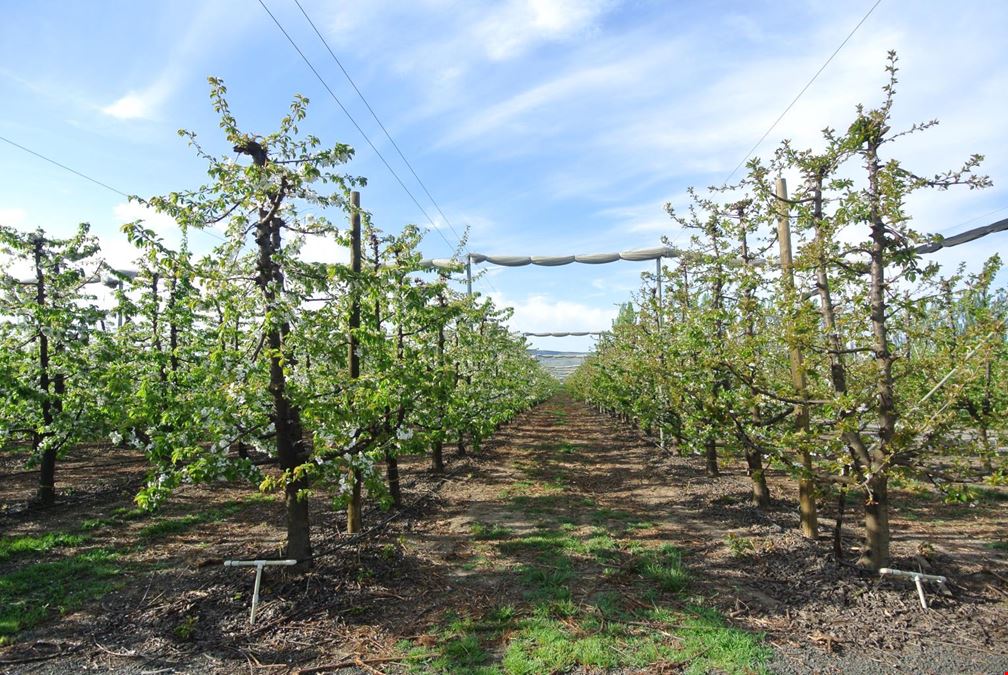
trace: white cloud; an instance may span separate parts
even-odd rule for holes
[[[617,312],[617,307],[613,306],[603,308],[582,303],[554,299],[541,294],[528,295],[524,300],[511,300],[505,294],[492,291],[489,295],[498,306],[509,306],[513,308],[513,316],[507,323],[514,332],[561,332],[604,331],[610,328]],[[582,337],[544,338],[535,337],[528,338],[531,344],[540,348],[562,350],[587,351],[593,348],[595,336]]]
[[[649,89],[652,81],[668,63],[682,55],[679,43],[665,43],[643,51],[622,52],[609,45],[596,49],[591,63],[580,63],[558,74],[489,105],[482,105],[464,111],[463,121],[438,142],[438,146],[472,145],[501,147],[505,152],[512,150],[516,142],[538,138],[555,137],[569,128],[598,124],[599,117],[588,112],[605,114],[610,107],[604,102],[615,99],[625,102],[640,95],[640,91]]]
[[[615,231],[637,233],[675,234],[681,229],[669,216],[665,210],[664,205],[666,201],[673,201],[677,208],[685,203],[686,192],[682,194],[671,200],[649,201],[634,205],[626,205],[606,208],[598,211],[597,215],[614,223],[613,227]]]
[[[483,45],[486,55],[491,61],[507,60],[520,55],[539,42],[561,41],[590,29],[602,15],[612,8],[615,3],[605,0],[513,0],[498,7],[475,26],[473,31],[476,42]]]
[[[497,305],[513,307],[514,313],[508,324],[514,330],[524,332],[598,331],[609,329],[616,314],[616,309],[611,307],[600,308],[581,303],[563,300],[556,300],[540,294],[529,295],[523,300],[508,300],[503,293],[489,293],[491,297]]]
[[[185,81],[199,59],[212,49],[219,49],[240,32],[256,14],[246,11],[234,2],[226,0],[209,3],[201,3],[200,9],[191,16],[187,16],[185,23],[186,29],[177,36],[171,49],[159,53],[163,59],[160,68],[146,86],[131,89],[111,103],[98,108],[106,115],[121,120],[153,119],[158,116],[161,108],[166,104]]]
[[[110,236],[104,236],[100,238],[101,249],[100,256],[108,265],[115,269],[128,270],[137,269],[136,261],[139,256],[140,251],[128,241],[123,233]]]
[[[0,224],[15,227],[19,227],[25,224],[27,215],[26,210],[19,208],[0,208]]]
[[[325,263],[331,264],[335,263],[348,264],[350,260],[350,249],[339,244],[330,237],[325,237],[313,235],[307,235],[299,257],[308,262]]]
[[[131,201],[118,204],[114,207],[113,212],[120,225],[136,221],[143,221],[144,226],[154,230],[159,235],[163,237],[173,237],[179,233],[179,224],[168,215],[160,213],[148,207],[136,202]]]
[[[130,92],[109,105],[100,109],[103,113],[117,119],[127,120],[136,119],[148,119],[154,116],[156,109],[166,100],[169,88],[158,83],[140,92]]]
[[[471,63],[473,59],[501,61],[517,58],[540,44],[565,41],[592,31],[603,16],[618,4],[618,0],[518,0],[475,2],[460,4],[444,0],[418,0],[409,4],[394,0],[373,0],[368,2],[336,3],[334,7],[326,7],[326,25],[332,39],[338,43],[368,49],[358,41],[361,34],[376,33],[388,34],[398,26],[409,26],[409,36],[399,44],[405,43],[414,66],[432,65],[429,58],[438,55],[431,73],[451,71],[450,63]],[[437,27],[436,31],[415,31],[416,27],[428,23]],[[421,53],[428,57],[427,63],[418,57]],[[398,58],[385,52],[382,57]],[[445,58],[454,53],[454,59]]]

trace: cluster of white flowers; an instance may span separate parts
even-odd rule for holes
[[[351,494],[353,485],[351,474],[348,472],[344,472],[340,477],[337,488],[338,496],[342,497]]]

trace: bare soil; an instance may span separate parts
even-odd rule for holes
[[[783,475],[770,475],[773,506],[765,514],[749,505],[749,483],[740,460],[725,461],[720,478],[706,478],[701,458],[662,453],[637,431],[562,395],[525,413],[504,428],[474,457],[451,457],[447,476],[433,475],[419,457],[401,462],[407,508],[399,512],[369,511],[365,516],[366,537],[343,536],[345,517],[323,499],[313,499],[312,512],[317,559],[312,570],[301,576],[270,568],[264,574],[256,626],[248,625],[254,571],[223,567],[222,560],[277,557],[283,537],[281,504],[249,497],[251,489],[232,486],[187,486],[158,516],[142,517],[127,514],[145,468],[139,459],[105,448],[83,449],[58,467],[59,504],[42,511],[27,504],[35,476],[18,474],[13,459],[0,457],[0,531],[7,535],[80,530],[83,521],[103,521],[78,548],[54,549],[41,557],[49,561],[95,546],[117,551],[125,573],[119,588],[82,608],[21,633],[0,652],[0,671],[24,673],[103,672],[164,673],[405,672],[407,646],[431,644],[447,617],[522,599],[512,582],[522,554],[505,555],[473,534],[480,527],[499,527],[516,534],[533,530],[538,518],[564,513],[572,525],[603,522],[647,544],[668,543],[681,548],[692,577],[688,593],[718,608],[732,625],[763,634],[776,654],[766,667],[772,672],[1008,672],[1008,556],[991,544],[1008,538],[1005,500],[990,499],[971,504],[946,505],[938,495],[893,491],[894,567],[948,576],[947,594],[928,586],[929,611],[921,610],[912,581],[867,575],[849,564],[857,558],[858,504],[849,503],[842,564],[833,559],[831,533],[836,504],[821,502],[821,537],[811,542],[797,533],[797,486]],[[221,515],[154,537],[143,534],[156,523],[225,508]],[[587,597],[600,582],[582,569],[582,597]],[[37,559],[18,558],[0,564],[0,576]],[[663,664],[664,672],[680,672],[690,664]]]

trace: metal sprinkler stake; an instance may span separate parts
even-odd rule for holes
[[[228,560],[224,561],[224,566],[232,567],[253,566],[256,568],[256,572],[250,618],[250,625],[254,625],[259,599],[259,595],[262,572],[265,566],[291,566],[297,564],[298,560],[288,559],[283,560]]]
[[[879,575],[888,575],[912,578],[915,584],[922,608],[926,610],[928,606],[923,588],[923,581],[931,581],[943,586],[947,581],[946,577],[937,575],[930,575],[917,572],[898,570],[890,568],[879,568]]]

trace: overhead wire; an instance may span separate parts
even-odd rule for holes
[[[437,201],[433,196],[413,166],[377,115],[375,111],[324,37],[299,0],[293,0],[317,36],[358,96],[367,108],[371,115],[424,192],[428,198],[435,207],[454,236],[461,242],[462,238],[455,229]]]
[[[302,4],[299,0],[293,0],[296,5],[324,47],[365,106],[400,158],[437,211],[445,224],[460,244],[463,238],[455,228],[442,208],[414,167],[379,117],[373,107],[358,86]],[[477,282],[483,283],[495,292],[499,292],[490,280],[485,277],[480,277]],[[349,117],[349,113],[341,104],[341,108]],[[433,229],[439,229],[432,221]]]
[[[110,185],[70,167],[62,163],[0,135],[1,140],[34,156],[80,177],[121,196],[129,198],[130,195]]]
[[[348,119],[361,135],[372,150],[421,212],[430,223],[432,227],[444,241],[451,251],[458,246],[451,243],[428,213],[409,189],[399,175],[385,158],[363,129],[340,100],[318,70],[268,7],[263,0],[258,0],[258,2],[274,23],[339,107]]]
[[[760,145],[809,88],[875,10],[883,0],[877,0],[822,65],[760,138],[752,147],[745,156],[724,180],[726,184],[752,155]]]
[[[986,213],[976,216],[949,227],[943,229],[948,230],[954,230],[960,227],[974,222],[978,220],[985,219],[1004,210],[1008,209],[1008,206],[1003,206]]]
[[[21,150],[58,167],[103,188],[128,199],[133,196],[104,182],[75,169],[69,166],[3,136],[0,136],[0,140]],[[203,229],[202,231],[211,236],[221,241],[226,241],[226,239],[218,234],[210,230]]]

